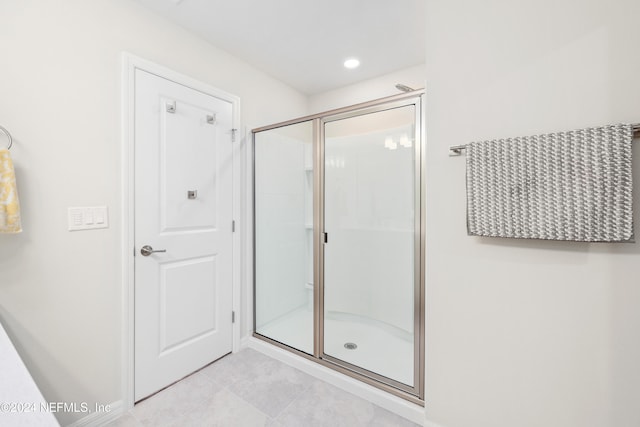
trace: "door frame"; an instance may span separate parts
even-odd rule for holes
[[[121,376],[123,411],[127,411],[134,407],[134,347],[134,317],[135,307],[134,296],[135,274],[134,265],[135,225],[134,221],[135,191],[134,181],[135,163],[134,151],[135,137],[135,71],[141,70],[228,102],[232,104],[232,125],[235,130],[235,142],[232,142],[232,206],[232,215],[236,223],[236,229],[232,236],[232,309],[235,314],[235,321],[232,325],[232,352],[237,352],[240,348],[241,324],[241,293],[243,232],[245,228],[242,223],[244,216],[242,212],[242,170],[245,168],[240,120],[240,98],[163,66],[126,52],[122,52],[121,102],[121,213],[121,275],[122,289],[121,302],[122,318],[121,343],[122,347]]]

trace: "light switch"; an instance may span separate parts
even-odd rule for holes
[[[87,225],[93,225],[94,223],[94,213],[93,208],[86,208],[85,211],[84,224]]]
[[[105,220],[105,216],[106,210],[104,212],[101,208],[97,208],[99,209],[96,209],[94,218],[95,224],[104,224]]]
[[[108,218],[107,209],[106,205],[101,207],[95,207],[94,210],[94,222],[96,226],[96,228],[104,228],[108,227]]]
[[[84,223],[84,218],[83,211],[82,209],[74,208],[69,208],[69,213],[68,211],[69,219],[69,226],[79,227],[83,225]]]
[[[68,231],[86,230],[101,228],[108,228],[108,210],[106,206],[100,206],[96,207],[68,207]]]

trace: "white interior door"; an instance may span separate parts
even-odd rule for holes
[[[232,351],[232,111],[232,103],[137,69],[135,83],[135,399],[140,400]],[[147,246],[156,252],[145,255],[141,251]]]

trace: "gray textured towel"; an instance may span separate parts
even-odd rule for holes
[[[633,242],[632,187],[632,151],[633,127],[627,123],[559,133],[470,143],[466,147],[467,175],[467,226],[469,235],[519,238],[599,242]]]

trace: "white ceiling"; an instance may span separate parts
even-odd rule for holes
[[[405,68],[425,63],[425,34],[424,30],[425,12],[424,0],[136,0],[144,5],[180,25],[195,32],[216,46],[227,51],[305,94],[312,95]],[[342,64],[349,57],[359,57],[362,66],[354,70],[346,70]]]

